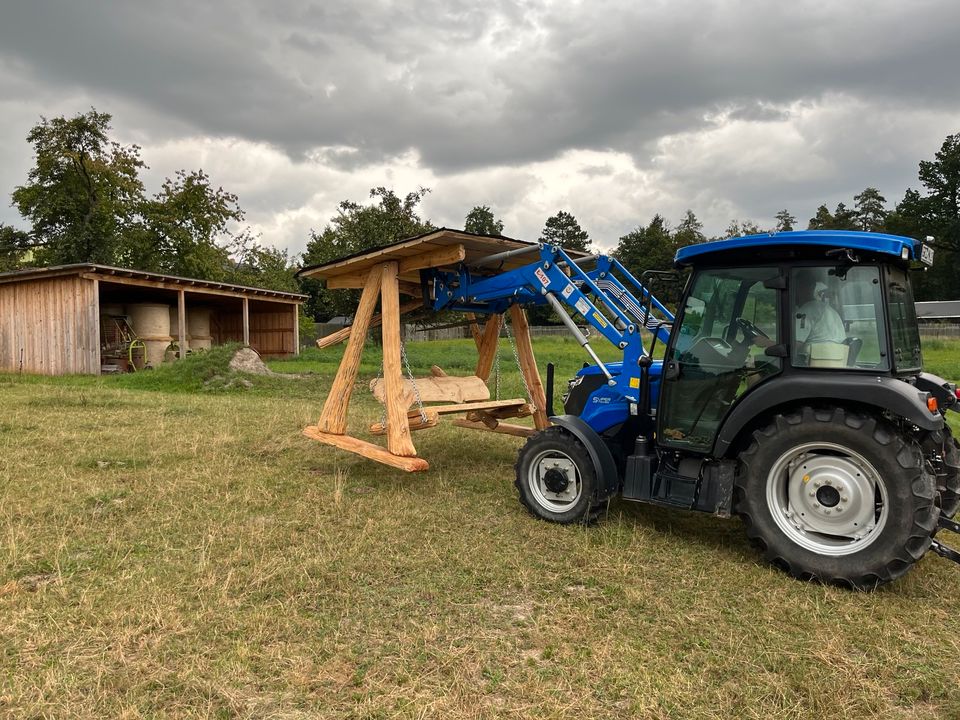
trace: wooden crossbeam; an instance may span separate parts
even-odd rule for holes
[[[346,340],[350,335],[352,325],[320,338],[317,339],[316,344],[319,349],[324,349],[340,343]],[[414,301],[408,301],[400,306],[400,315],[404,314],[420,308],[423,303],[419,300]],[[382,322],[382,314],[374,314],[371,319],[368,327],[371,328],[379,327]]]
[[[399,262],[398,273],[402,275],[416,270],[453,265],[465,261],[465,248],[461,243],[403,258]]]
[[[470,429],[482,430],[521,437],[529,437],[535,434],[539,431],[534,428],[518,425],[499,422],[496,426],[491,428],[481,422],[475,422],[463,419],[456,419],[452,421],[455,426]]]
[[[473,421],[483,421],[484,416],[495,420],[528,417],[534,413],[534,407],[528,403],[520,406],[511,406],[486,410],[476,410],[467,414],[466,419]]]
[[[303,430],[303,434],[307,437],[325,444],[340,448],[377,462],[411,472],[425,471],[429,469],[429,463],[422,458],[398,456],[379,446],[347,435],[326,433],[321,431],[315,426],[309,426]]]
[[[428,410],[442,414],[449,414],[474,411],[477,410],[490,410],[498,408],[515,407],[520,407],[526,405],[525,400],[521,399],[513,399],[509,400],[490,401],[480,402],[471,402],[448,405],[431,406]]]
[[[439,421],[439,414],[425,408],[422,416],[419,410],[412,410],[407,413],[407,417],[408,427],[410,431],[420,430],[435,427]],[[385,434],[386,428],[383,423],[378,422],[370,425],[369,430],[371,434],[378,435]]]

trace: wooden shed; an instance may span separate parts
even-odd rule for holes
[[[263,355],[286,356],[299,353],[298,311],[305,295],[91,264],[76,264],[0,273],[0,372],[18,371],[54,375],[73,373],[100,374],[105,333],[100,321],[138,306],[169,307],[170,341],[182,348],[189,348],[191,323],[202,316],[205,335],[194,342],[202,347],[230,342],[242,342]]]

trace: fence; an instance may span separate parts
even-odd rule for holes
[[[960,324],[921,323],[919,326],[920,336],[925,339],[937,339],[960,338]]]

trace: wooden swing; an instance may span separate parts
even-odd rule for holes
[[[392,247],[406,253],[389,252],[390,248],[370,252],[375,262],[364,262],[368,257],[359,256],[301,273],[326,278],[328,288],[363,287],[352,327],[338,332],[337,342],[347,339],[347,346],[317,424],[304,429],[304,436],[407,471],[423,471],[430,467],[425,459],[417,457],[410,433],[435,426],[443,414],[464,414],[465,418],[454,420],[456,426],[521,436],[526,436],[549,426],[544,389],[536,365],[525,312],[519,305],[509,307],[518,364],[530,399],[491,400],[487,382],[497,356],[502,317],[490,314],[482,330],[475,321],[470,327],[479,353],[474,376],[452,377],[435,365],[429,378],[404,378],[400,318],[403,309],[413,309],[413,302],[401,306],[399,294],[419,294],[420,287],[404,276],[424,268],[454,266],[469,256],[465,242],[483,246],[469,248],[476,256],[523,243],[502,238],[489,238],[442,229]],[[347,434],[347,413],[369,327],[381,324],[383,354],[383,376],[371,382],[371,390],[384,405],[384,419],[368,428],[373,435],[386,435],[386,448]],[[531,415],[536,429],[501,421]],[[411,243],[441,246],[410,254]],[[373,315],[378,298],[381,306],[379,316]]]

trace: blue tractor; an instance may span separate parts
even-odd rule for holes
[[[646,273],[638,280],[612,257],[573,258],[552,244],[532,247],[539,258],[517,269],[497,273],[495,256],[483,265],[454,272],[437,270],[424,280],[425,294],[433,308],[485,313],[502,312],[512,303],[550,305],[591,357],[563,394],[563,413],[551,416],[552,426],[531,437],[519,452],[515,481],[522,503],[537,517],[557,523],[589,522],[599,516],[613,497],[742,519],[749,537],[768,561],[796,577],[868,589],[900,577],[929,550],[960,562],[960,554],[934,539],[939,528],[960,529],[951,519],[960,505],[960,454],[944,415],[959,408],[956,385],[924,371],[910,272],[932,262],[932,248],[909,238],[861,232],[806,231],[755,235],[685,247],[675,255],[676,274]],[[593,351],[581,325],[587,325],[622,351],[621,362],[603,363]],[[671,280],[681,279],[675,303],[661,302],[650,289],[668,288]],[[547,388],[552,406],[553,369],[548,367]],[[532,250],[511,250],[504,257]]]

